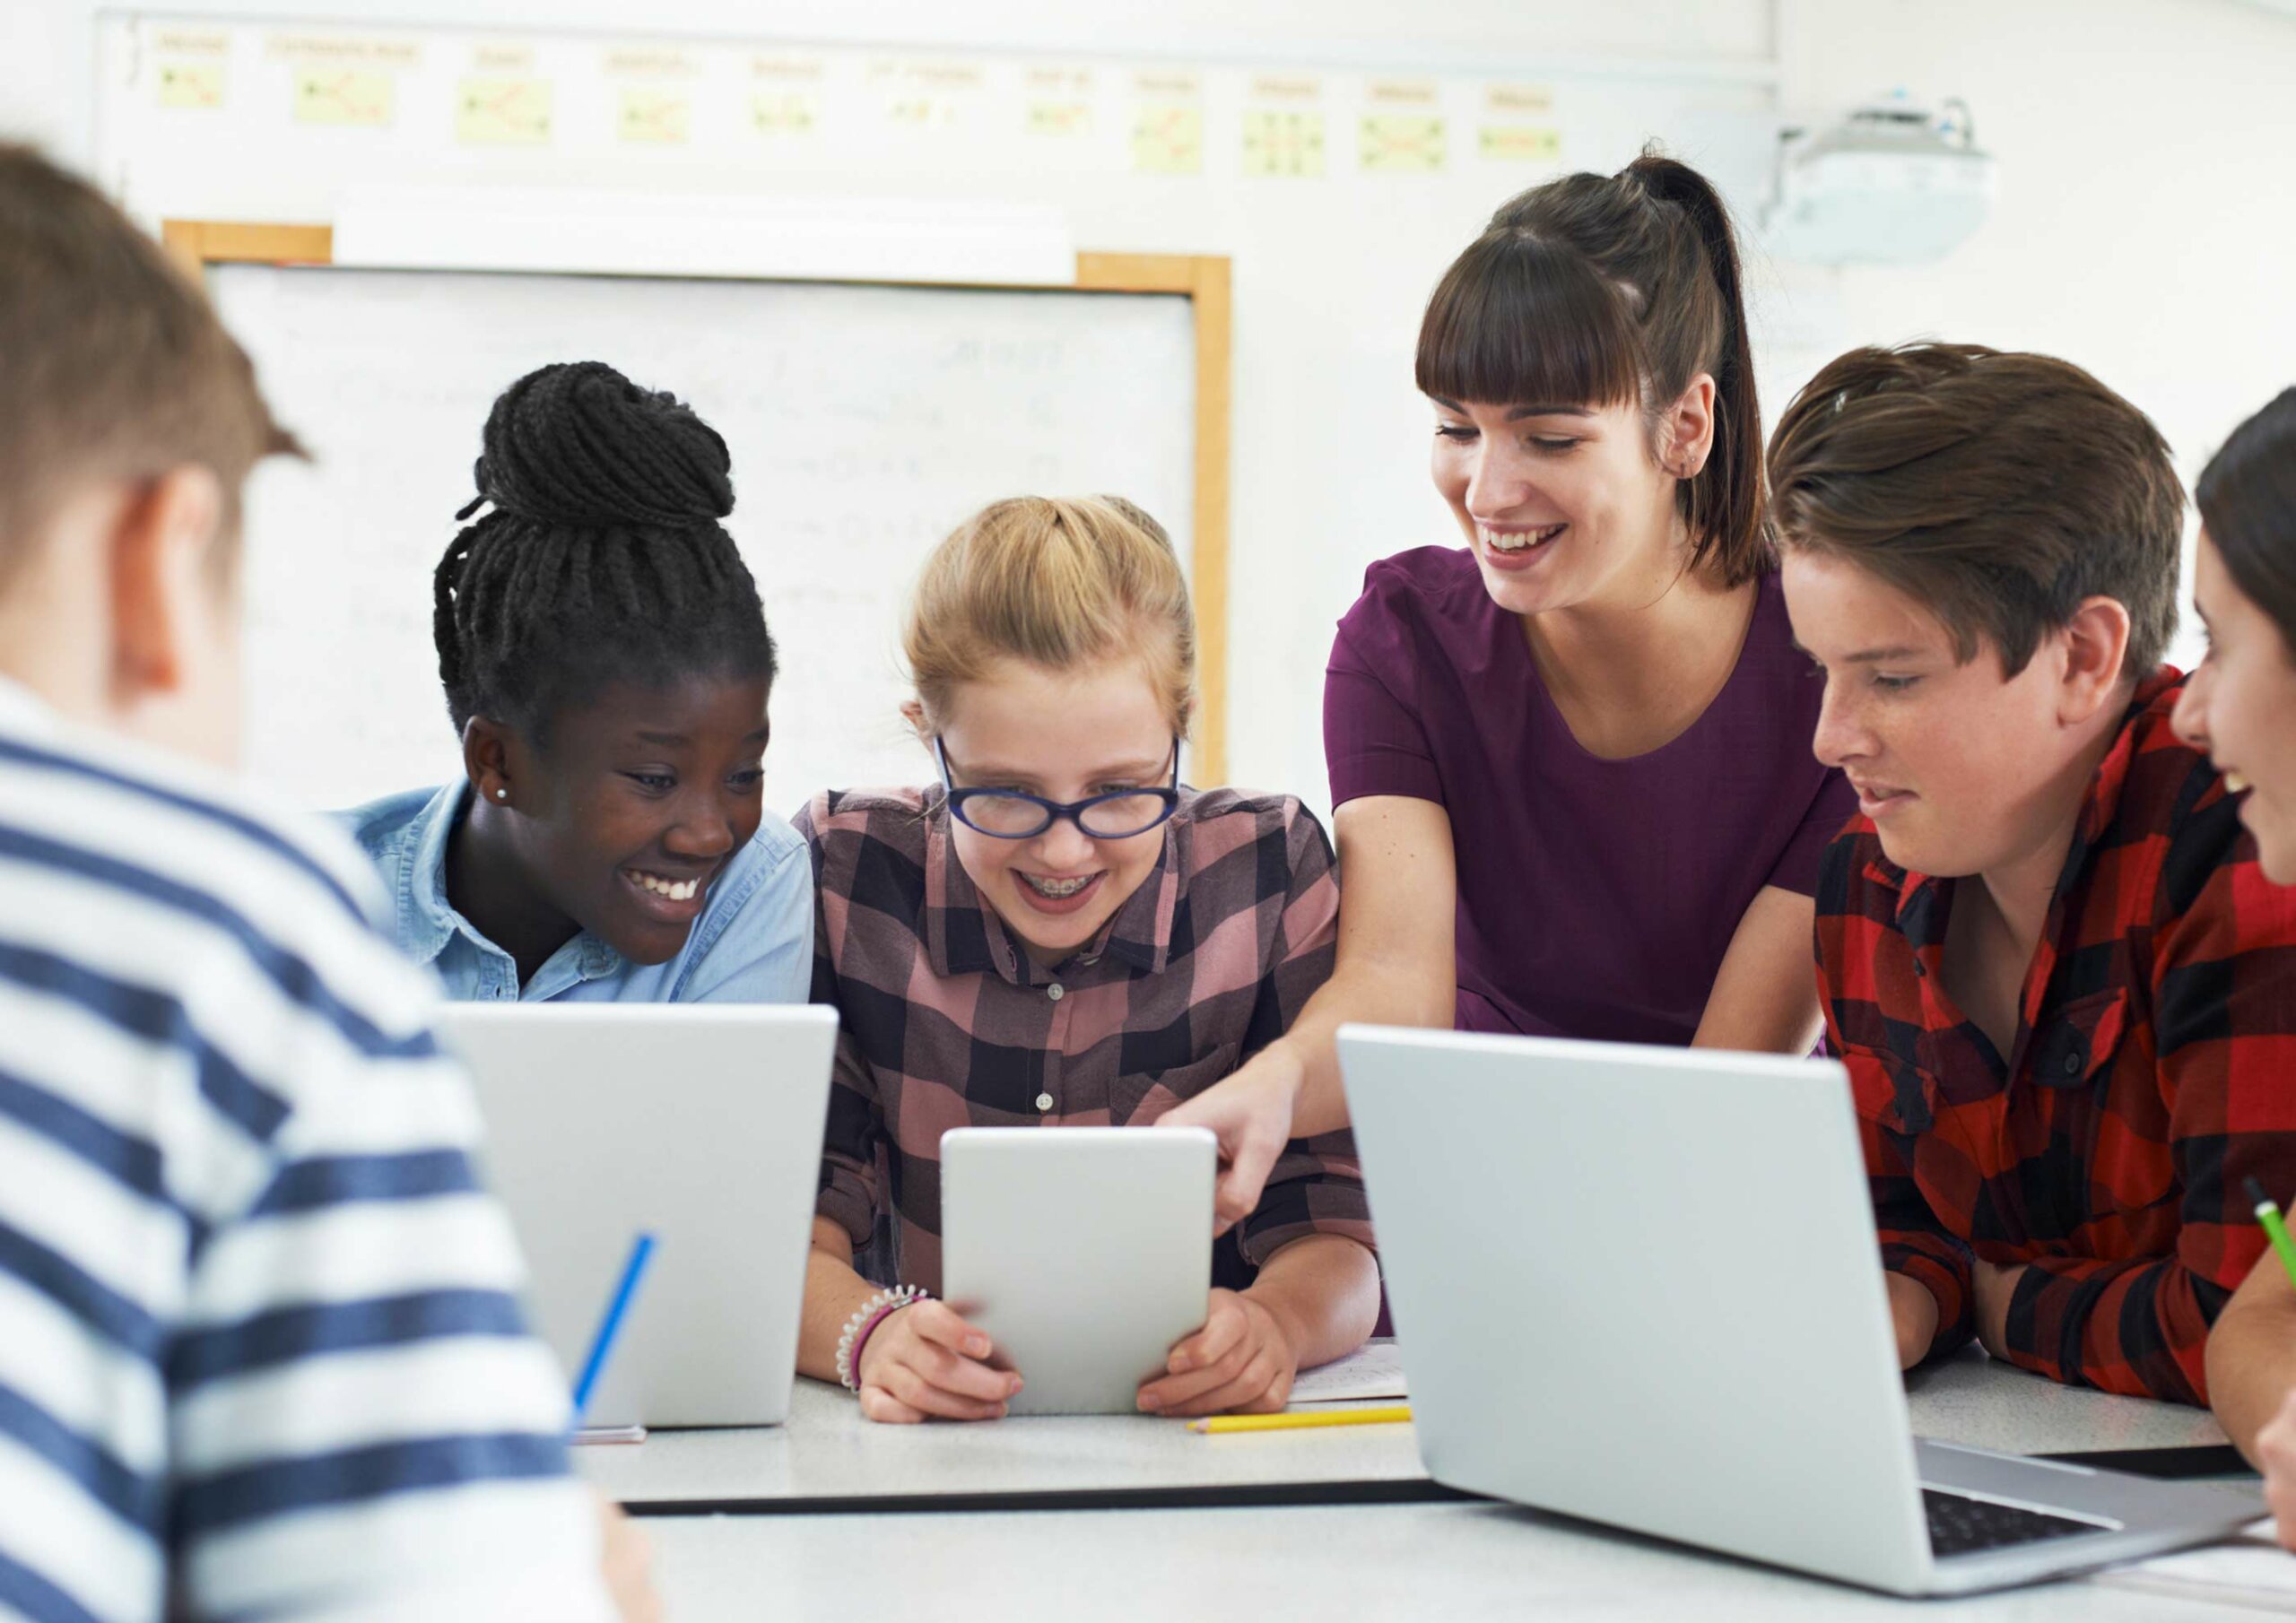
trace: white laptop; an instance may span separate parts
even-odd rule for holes
[[[483,1176],[509,1211],[531,1273],[527,1304],[535,1326],[568,1372],[579,1369],[639,1231],[652,1232],[657,1245],[584,1419],[588,1426],[680,1427],[778,1425],[787,1414],[837,1026],[834,1010],[813,1006],[456,1003],[443,1011],[442,1029],[471,1067],[484,1122]]]
[[[2264,1512],[2259,1494],[2232,1484],[2171,1482],[1912,1439],[1848,1084],[1838,1063],[1769,1056],[1348,1026],[1338,1047],[1425,1465],[1439,1481],[1476,1492],[1900,1594],[1964,1593],[2010,1585],[2230,1535]]]

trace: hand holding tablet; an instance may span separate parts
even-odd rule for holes
[[[947,1298],[966,1310],[961,1322],[994,1343],[986,1363],[1020,1373],[1027,1383],[1003,1400],[1013,1413],[1136,1413],[1144,1383],[1189,1413],[1188,1400],[1223,1390],[1264,1353],[1272,1324],[1264,1308],[1209,1287],[1217,1141],[1204,1128],[1092,1128],[952,1129],[942,1140],[944,1272]],[[974,1396],[986,1364],[967,1372],[957,1360],[977,1358],[961,1339],[946,1363],[932,1359],[931,1367]],[[918,1319],[922,1308],[904,1309],[893,1321]]]

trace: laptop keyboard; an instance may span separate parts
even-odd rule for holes
[[[1934,1555],[1943,1558],[2054,1539],[2109,1531],[2095,1523],[1924,1488],[1923,1496]]]

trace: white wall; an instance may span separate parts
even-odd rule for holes
[[[2074,360],[2140,404],[2164,431],[2189,482],[2229,430],[2296,377],[2296,14],[2204,0],[1784,0],[1781,24],[1781,103],[1794,111],[1900,84],[1970,101],[1979,143],[1998,158],[1999,193],[1990,221],[1945,262],[1929,268],[1788,275],[1843,346],[1928,336],[2042,351]],[[2197,652],[2189,625],[2176,651],[2187,665]]]
[[[1993,220],[1944,264],[1916,270],[1824,272],[1752,261],[1769,406],[1840,346],[1929,334],[2048,350],[2085,364],[2156,416],[2191,475],[2230,426],[2296,377],[2296,212],[2283,169],[2296,139],[2296,18],[2223,0],[1641,0],[1593,6],[1547,0],[1465,0],[1435,8],[1381,0],[1170,0],[1152,8],[1123,0],[988,0],[959,8],[936,0],[787,0],[770,10],[710,0],[657,0],[645,13],[657,34],[757,34],[768,22],[788,39],[1366,68],[1442,68],[1529,74],[1631,56],[1691,78],[1718,66],[1744,91],[1775,48],[1783,109],[1820,116],[1891,86],[1967,98],[2002,178]],[[1330,280],[1239,257],[1233,766],[1238,777],[1322,796],[1317,700],[1332,619],[1352,597],[1366,559],[1448,534],[1422,474],[1424,417],[1396,369],[1431,277],[1474,224],[1456,205],[1336,218],[1307,191],[1236,208],[1132,213],[1086,199],[1094,239],[1125,216],[1131,239],[1091,245],[1233,253],[1273,230],[1335,266]],[[92,153],[93,9],[90,0],[0,0],[0,129],[32,130],[78,157]],[[509,29],[625,30],[626,0],[465,0],[454,21]],[[188,0],[167,9],[230,17],[307,17],[326,0]],[[369,0],[361,19],[416,24],[441,15],[435,0]]]

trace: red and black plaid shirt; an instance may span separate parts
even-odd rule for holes
[[[1957,881],[1908,872],[1886,860],[1870,819],[1857,818],[1826,852],[1817,898],[1816,944],[1829,1036],[1852,1077],[1886,1267],[1923,1283],[1941,1304],[1936,1353],[1957,1348],[1972,1333],[1970,1257],[2025,1268],[2006,1315],[2006,1356],[2055,1379],[2126,1393],[2205,1403],[2204,1347],[2211,1324],[2265,1245],[2241,1185],[2252,1175],[2283,1200],[2296,1191],[2296,892],[2269,884],[2218,777],[2169,726],[2182,676],[2167,667],[2143,684],[2092,785],[2021,997],[2019,1029],[2006,1062],[1943,991],[1939,968]]]

